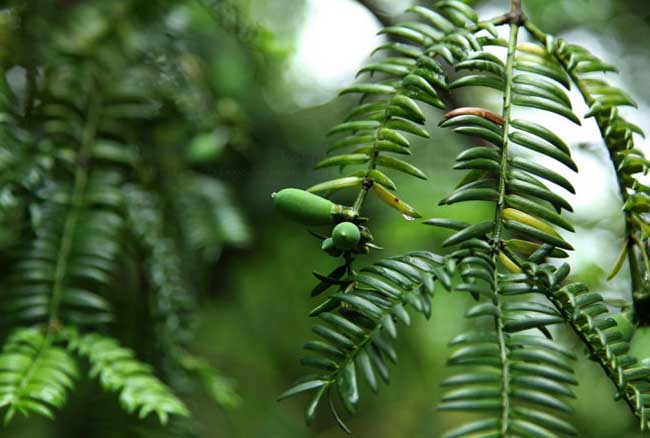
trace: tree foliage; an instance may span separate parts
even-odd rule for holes
[[[480,413],[448,433],[447,437],[562,437],[578,435],[568,416],[574,386],[581,380],[574,373],[575,354],[553,338],[553,325],[565,324],[575,332],[592,360],[596,361],[617,389],[615,396],[624,400],[639,418],[641,429],[648,428],[646,405],[650,368],[629,352],[629,337],[616,326],[625,315],[614,316],[600,295],[589,291],[585,285],[568,281],[570,266],[558,261],[574,249],[564,236],[575,231],[572,222],[562,214],[573,209],[564,196],[575,191],[570,179],[553,169],[564,167],[577,172],[569,146],[553,128],[519,116],[516,108],[527,108],[565,118],[579,127],[583,118],[595,117],[618,177],[627,224],[626,243],[611,276],[617,275],[627,255],[630,263],[637,318],[643,325],[642,302],[647,298],[641,275],[648,270],[647,241],[647,192],[636,175],[647,170],[647,161],[634,145],[634,136],[644,132],[621,117],[618,107],[637,105],[625,92],[608,84],[601,74],[617,70],[583,48],[546,34],[529,21],[521,9],[521,1],[513,0],[508,13],[483,21],[468,4],[455,0],[441,0],[431,8],[416,6],[407,11],[409,19],[380,31],[390,39],[375,51],[381,54],[358,72],[363,79],[340,92],[361,94],[361,100],[344,122],[334,127],[329,134],[342,134],[316,168],[339,167],[342,176],[307,189],[328,197],[342,189],[355,188],[358,194],[351,206],[348,217],[330,216],[331,224],[351,219],[367,236],[352,250],[322,245],[328,254],[341,258],[343,264],[328,275],[315,274],[320,281],[311,295],[332,292],[310,315],[321,320],[313,329],[321,339],[304,344],[310,354],[301,362],[320,371],[300,380],[280,398],[312,392],[306,419],[312,422],[319,404],[326,398],[337,422],[346,430],[334,396],[349,413],[355,413],[359,402],[360,375],[374,392],[378,388],[376,375],[388,381],[387,362],[396,360],[394,345],[398,324],[409,325],[408,306],[429,316],[435,283],[448,290],[468,293],[477,301],[465,315],[476,322],[476,328],[452,339],[448,364],[457,372],[442,383],[444,390],[439,410]],[[442,206],[479,201],[493,205],[493,219],[471,224],[444,218],[428,219],[423,223],[453,231],[442,244],[446,254],[412,253],[356,267],[356,260],[376,248],[362,206],[370,192],[409,218],[421,217],[415,208],[405,203],[389,172],[394,170],[419,178],[427,178],[422,171],[400,157],[411,155],[409,134],[427,138],[428,106],[444,110],[438,125],[469,138],[476,145],[460,152],[453,167],[466,173],[453,192],[439,202]],[[471,101],[478,86],[501,94],[502,104],[498,112]],[[583,117],[575,114],[569,95],[574,84],[590,109]],[[467,104],[447,107],[460,90]],[[527,32],[534,42],[523,42],[522,33]]]
[[[200,166],[217,158],[217,149],[196,146],[174,163],[157,152],[166,149],[184,151],[188,137],[213,141],[211,128],[221,123],[216,97],[204,77],[196,55],[185,46],[191,39],[188,30],[170,26],[169,16],[180,6],[173,2],[28,2],[17,0],[2,10],[3,51],[0,102],[0,222],[3,228],[0,250],[4,266],[0,272],[3,342],[0,358],[0,403],[6,424],[18,413],[53,418],[84,375],[97,380],[105,391],[115,393],[122,408],[143,418],[154,412],[162,424],[190,413],[180,396],[200,386],[224,407],[238,402],[231,386],[204,360],[188,351],[192,336],[197,284],[181,262],[183,257],[205,260],[214,259],[224,244],[245,245],[249,232],[223,181],[200,172]],[[144,320],[134,323],[132,310],[143,305]],[[163,135],[171,125],[183,138]],[[147,338],[145,349],[132,341]],[[221,18],[224,12],[214,7],[213,17]],[[245,32],[246,22],[237,20],[241,32]],[[155,356],[153,365],[143,361]]]

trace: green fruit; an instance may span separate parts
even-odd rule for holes
[[[334,243],[332,238],[328,238],[324,240],[323,240],[321,248],[322,250],[327,252],[328,251],[334,248]]]
[[[306,225],[323,225],[331,223],[333,219],[332,216],[335,210],[336,205],[330,201],[326,199],[303,190],[292,188],[286,188],[272,195],[276,207],[285,215],[289,218],[299,223]]]
[[[635,327],[630,315],[626,312],[620,312],[611,318],[616,321],[617,325],[616,329],[622,334],[623,340],[629,342],[632,338],[635,332]]]
[[[361,237],[359,228],[354,223],[348,222],[341,222],[333,230],[332,235],[332,239],[335,246],[339,249],[345,251],[355,248],[359,243]]]
[[[650,366],[650,327],[646,326],[644,327],[640,327],[636,329],[630,343],[630,349],[628,353],[630,356],[634,357],[643,365]]]
[[[358,213],[353,208],[335,204],[328,200],[312,193],[303,190],[292,188],[288,188],[272,194],[275,206],[285,215],[289,218],[299,223],[306,225],[323,225],[348,220],[354,220],[358,217]]]
[[[228,138],[223,129],[200,134],[193,138],[188,147],[187,156],[191,163],[206,163],[215,160],[222,154],[225,148]]]

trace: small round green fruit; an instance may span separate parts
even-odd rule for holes
[[[341,250],[346,251],[350,250],[356,247],[359,243],[361,236],[359,228],[354,223],[348,222],[341,222],[333,229],[332,236],[333,242],[336,247]]]

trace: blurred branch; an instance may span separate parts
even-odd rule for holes
[[[371,0],[357,0],[358,2],[374,15],[377,20],[381,23],[384,28],[393,24],[393,21],[389,15],[385,12],[377,5],[375,1]]]

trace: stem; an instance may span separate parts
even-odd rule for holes
[[[499,187],[499,195],[496,208],[493,238],[493,260],[497,265],[497,257],[503,229],[503,211],[505,204],[505,199],[507,183],[509,130],[512,105],[512,82],[519,26],[518,22],[512,22],[510,26],[510,33],[507,56],[506,69],[506,82],[502,115],[504,121],[501,153]],[[510,386],[509,349],[506,343],[506,336],[501,313],[502,307],[498,288],[497,287],[495,302],[498,312],[494,319],[499,346],[502,372],[502,381],[501,398],[502,402],[501,433],[504,437],[508,435],[510,409],[509,400]],[[518,16],[521,12],[520,3],[513,0],[511,13]],[[498,270],[494,271],[494,284],[498,285]]]
[[[505,204],[505,199],[507,180],[508,161],[509,131],[512,106],[512,82],[519,25],[514,23],[510,25],[510,37],[508,45],[508,50],[506,68],[506,81],[502,116],[504,121],[503,128],[499,186],[498,192],[499,194],[497,205],[495,221],[495,228],[493,238],[495,245],[499,244],[502,231],[502,215]]]
[[[502,311],[501,301],[497,290],[496,297],[496,304],[499,316],[494,317],[499,346],[502,375],[502,381],[501,396],[502,404],[501,427],[501,433],[504,437],[507,436],[509,425],[510,403],[509,405],[510,381],[509,359],[508,361],[509,350],[506,344],[505,334],[503,321],[501,317]],[[498,273],[495,269],[495,280],[496,282]]]
[[[359,4],[363,6],[380,22],[383,27],[389,26],[393,24],[392,19],[388,15],[381,11],[379,7],[371,0],[357,0]]]
[[[609,361],[605,361],[601,359],[601,353],[596,346],[591,343],[587,335],[580,329],[580,325],[574,321],[574,316],[573,312],[565,307],[552,293],[547,293],[547,297],[555,307],[562,315],[565,322],[567,322],[574,332],[580,339],[583,345],[587,347],[589,353],[588,356],[595,359],[602,369],[605,374],[611,381],[617,389],[617,392],[630,408],[633,413],[637,413],[635,402],[628,397],[625,388],[626,384],[618,385],[619,375],[618,370],[609,366]],[[545,287],[541,283],[540,287]]]
[[[52,295],[49,308],[48,334],[53,333],[59,326],[60,305],[64,291],[64,283],[76,230],[83,203],[83,199],[88,178],[87,158],[88,150],[94,140],[99,119],[100,102],[92,92],[92,79],[90,79],[90,90],[88,113],[81,141],[81,145],[76,157],[76,166],[73,189],[68,213],[65,221],[57,258],[52,289]]]
[[[625,387],[626,383],[619,385],[619,370],[609,366],[610,361],[603,361],[596,347],[589,340],[587,335],[580,329],[580,325],[574,322],[574,316],[572,311],[566,310],[564,305],[551,294],[546,295],[562,315],[565,321],[569,323],[574,332],[588,349],[591,358],[595,358],[604,372],[615,386],[620,397],[624,399],[630,410],[638,416],[636,402],[629,397]],[[626,214],[626,238],[629,239],[627,253],[630,267],[633,292],[638,290],[640,279],[638,261],[634,252],[634,237],[629,234],[630,222]],[[590,107],[593,103],[593,98],[588,92],[584,84],[575,73],[568,69],[568,65],[554,52],[554,57],[567,73],[578,88],[584,100]],[[524,24],[527,31],[542,44],[546,44],[547,36],[542,30],[528,21]],[[618,179],[620,192],[624,203],[627,199],[628,195],[626,190],[616,171],[614,152],[608,147],[610,158]],[[606,138],[602,123],[595,117],[602,137]]]

